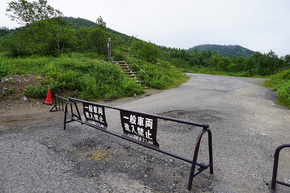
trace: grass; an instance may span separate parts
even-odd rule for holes
[[[68,90],[73,90],[75,97],[87,100],[109,100],[143,94],[145,92],[141,87],[141,85],[130,79],[116,66],[113,64],[105,61],[92,53],[80,54],[82,53],[69,53],[54,57],[34,56],[26,57],[10,58],[0,55],[0,77],[16,74],[34,74],[41,75],[47,79],[43,81],[37,86],[28,88],[22,93],[26,96],[37,97],[45,97],[49,87],[53,94]],[[161,89],[168,89],[179,85],[187,80],[187,77],[182,74],[178,69],[166,62],[163,62],[162,66],[142,61],[138,61],[141,67],[145,70],[149,77],[138,71],[138,73],[145,84],[152,88]]]
[[[275,83],[274,85],[270,79],[267,80],[265,80],[262,85],[263,86],[269,88],[273,90],[275,89]]]
[[[39,74],[45,77],[48,80],[42,81],[37,87],[30,87],[24,91],[25,96],[40,97],[44,97],[49,87],[53,93],[58,93],[67,89],[71,90],[75,90],[75,95],[80,98],[88,100],[95,99],[93,100],[102,99],[109,100],[121,97],[125,97],[142,94],[144,91],[139,84],[138,84],[124,75],[117,67],[110,63],[103,61],[104,60],[93,59],[85,55],[75,54],[70,54],[66,55],[62,55],[56,58],[52,57],[38,57],[16,58],[6,58],[2,56],[0,66],[1,72],[1,76],[4,76],[14,74]]]
[[[160,61],[159,64],[153,64],[149,62],[134,58],[130,58],[133,62],[142,68],[146,73],[146,74],[130,61],[127,61],[130,63],[130,67],[134,69],[137,73],[138,75],[145,85],[155,89],[168,89],[176,87],[182,83],[188,80],[189,78],[180,72],[180,70],[175,67],[168,62],[164,61]]]
[[[276,91],[278,98],[277,103],[278,103],[289,108],[290,108],[290,69],[286,70],[285,70],[275,75],[270,77],[270,79],[264,82],[263,86],[264,86]]]

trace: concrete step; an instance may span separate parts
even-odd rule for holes
[[[134,73],[136,72],[132,69],[121,69],[125,72],[134,72]]]
[[[129,77],[133,78],[137,78],[139,76],[132,74],[129,75],[127,74],[128,77],[131,78]]]
[[[140,84],[142,88],[148,88],[148,87],[143,85],[143,83],[142,85],[143,81],[141,81],[138,79],[138,75],[137,74],[134,70],[130,68],[130,64],[129,64],[125,61],[116,61],[116,63],[129,78],[135,80],[136,82],[136,83]]]
[[[122,67],[126,67],[126,68],[130,66],[131,65],[125,64],[117,64]]]

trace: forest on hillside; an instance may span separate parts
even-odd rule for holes
[[[190,52],[196,49],[200,52],[204,51],[212,51],[210,52],[216,51],[219,55],[231,58],[233,58],[233,56],[239,57],[241,56],[247,58],[247,57],[251,57],[254,52],[248,49],[238,45],[223,45],[209,44],[205,44],[203,45],[199,45],[189,49],[188,51]]]
[[[60,11],[56,10],[51,7],[47,6],[47,1],[39,0],[30,6],[44,4],[38,7],[51,10],[25,10],[29,17],[25,17],[21,14],[9,16],[16,18],[20,22],[24,23],[23,27],[12,30],[4,27],[0,28],[0,51],[3,57],[11,58],[26,57],[59,57],[64,54],[77,53],[89,54],[99,59],[107,61],[107,47],[108,37],[112,42],[112,56],[115,61],[121,60],[125,60],[128,55],[132,59],[150,66],[156,66],[156,63],[161,63],[174,66],[183,72],[219,74],[250,77],[275,75],[284,71],[289,72],[290,64],[290,54],[279,58],[272,49],[267,53],[253,52],[240,46],[228,46],[208,45],[198,46],[190,50],[186,50],[161,46],[135,38],[107,28],[106,23],[101,16],[97,18],[95,22],[80,18],[64,17]],[[8,67],[1,64],[0,69],[0,75],[3,76],[9,73]],[[13,7],[10,3],[10,9],[27,9],[27,5]],[[290,81],[283,88],[284,92],[290,93]],[[21,3],[28,3],[30,2],[19,1]],[[151,68],[145,67],[149,70]],[[19,13],[25,13],[20,11]]]

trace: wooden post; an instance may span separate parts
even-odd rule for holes
[[[111,40],[109,37],[108,42],[108,60],[110,63],[111,59]]]

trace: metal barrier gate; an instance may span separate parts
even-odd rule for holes
[[[56,95],[55,97],[55,101],[54,105],[50,110],[50,112],[60,111],[64,111],[64,106],[68,100],[69,99]]]
[[[279,184],[290,187],[290,184],[280,181],[277,180],[278,164],[279,158],[279,154],[282,149],[288,147],[290,147],[290,144],[283,144],[276,148],[274,156],[274,162],[272,178],[270,185],[271,193],[275,193],[276,191],[276,184]]]
[[[64,131],[66,128],[66,124],[75,121],[95,128],[99,130],[143,146],[156,151],[173,157],[191,163],[191,169],[188,183],[187,190],[191,190],[193,177],[199,174],[203,171],[208,168],[210,169],[210,174],[213,174],[213,164],[212,141],[212,134],[207,124],[197,123],[189,121],[157,115],[148,114],[146,113],[128,110],[110,106],[73,98],[69,98],[67,99],[56,95],[55,104],[51,110],[51,112],[56,111],[64,111]],[[157,140],[157,119],[161,119],[174,122],[201,127],[202,129],[199,134],[196,141],[194,152],[192,160],[160,149]],[[105,108],[117,110],[120,112],[120,116],[123,132],[122,136],[106,129],[108,126],[105,114]],[[208,135],[208,147],[209,163],[201,163],[197,162],[198,155],[200,144],[202,137],[206,132]],[[84,121],[81,117],[77,102],[82,103]],[[71,117],[67,121],[67,116]],[[64,101],[66,102],[63,107]]]

